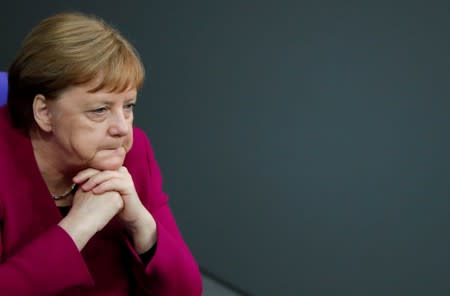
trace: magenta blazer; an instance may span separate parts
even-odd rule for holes
[[[59,295],[152,295],[197,296],[201,295],[201,276],[197,265],[178,229],[168,204],[168,197],[162,190],[162,178],[150,144],[143,131],[134,128],[134,143],[125,160],[125,165],[132,176],[139,196],[156,221],[157,227],[157,243],[155,253],[149,262],[142,262],[133,248],[129,238],[120,223],[114,219],[101,231],[94,236],[80,253],[71,238],[57,223],[63,218],[56,206],[37,167],[30,139],[11,127],[7,107],[1,107],[0,113],[0,296]]]

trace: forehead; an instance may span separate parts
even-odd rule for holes
[[[80,103],[85,104],[102,102],[109,103],[113,103],[119,101],[125,101],[129,100],[136,99],[137,93],[136,88],[129,88],[123,91],[112,92],[105,90],[92,91],[92,84],[84,84],[70,87],[61,93],[58,100],[65,101],[69,101],[73,103]]]

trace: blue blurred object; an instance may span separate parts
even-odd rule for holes
[[[0,106],[6,104],[7,100],[8,86],[8,73],[6,72],[0,72]]]

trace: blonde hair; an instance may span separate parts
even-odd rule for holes
[[[89,91],[105,90],[112,92],[119,92],[131,88],[139,89],[143,83],[145,74],[143,65],[136,50],[119,32],[107,24],[100,18],[79,13],[60,13],[43,20],[27,35],[22,44],[15,59],[8,70],[9,82],[8,107],[14,126],[28,131],[34,123],[32,108],[34,97],[38,94],[42,94],[48,99],[56,99],[60,93],[69,87],[95,81],[96,85]]]

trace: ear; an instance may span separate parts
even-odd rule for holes
[[[52,130],[51,119],[51,114],[49,108],[49,101],[41,94],[39,94],[35,96],[33,103],[33,110],[34,118],[37,124],[42,130],[46,132],[50,132]]]

